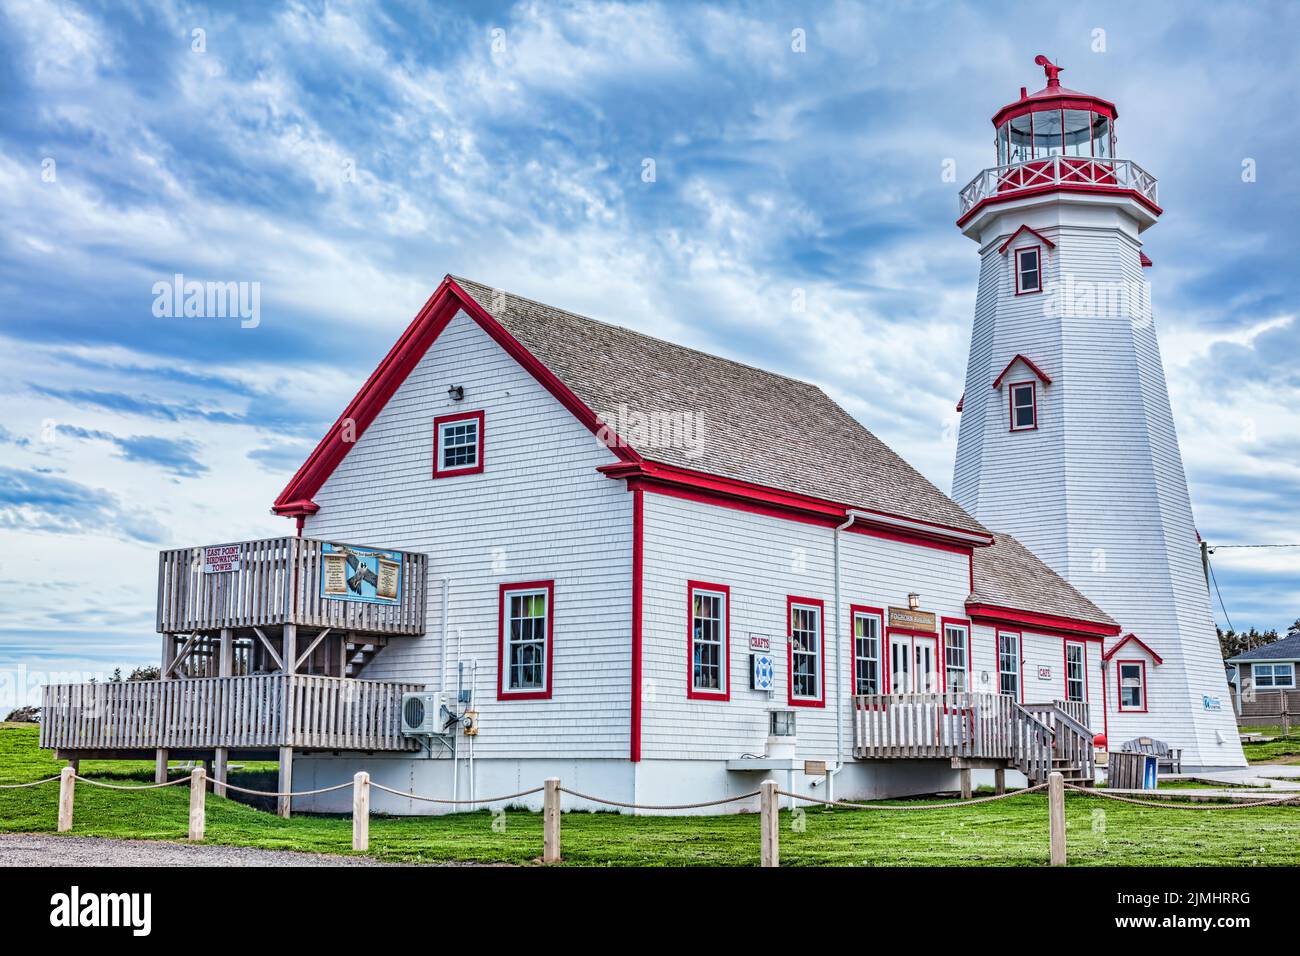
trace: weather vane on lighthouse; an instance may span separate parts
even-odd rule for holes
[[[1035,64],[1043,67],[1047,82],[1047,89],[1060,88],[1059,75],[1063,68],[1054,64],[1044,54],[1040,54],[1034,60]]]

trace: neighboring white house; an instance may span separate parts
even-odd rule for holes
[[[1287,712],[1289,724],[1300,722],[1300,687],[1297,683],[1297,674],[1300,670],[1300,633],[1295,633],[1269,644],[1250,649],[1227,660],[1226,664],[1236,669],[1235,681],[1237,711],[1243,725],[1274,725],[1280,723],[1281,714]]]
[[[475,735],[458,730],[423,754],[315,754],[295,758],[293,779],[300,790],[341,782],[363,767],[386,786],[463,798],[515,792],[556,774],[575,789],[622,801],[679,804],[750,791],[768,774],[814,796],[828,791],[823,761],[839,797],[880,797],[953,788],[958,775],[944,735],[974,735],[982,701],[1002,693],[1028,705],[1062,701],[1096,733],[1105,728],[1103,643],[1119,626],[1012,538],[989,532],[812,385],[582,317],[459,278],[448,277],[274,505],[312,538],[373,543],[428,554],[428,620],[424,637],[391,642],[367,666],[363,677],[440,687],[477,715]],[[917,725],[895,760],[867,754],[866,721],[887,721],[885,694]],[[753,689],[754,656],[771,657],[771,689]],[[395,812],[428,812],[435,807],[378,795],[377,806]],[[773,724],[793,713],[797,743],[768,739]],[[330,809],[343,797],[335,794],[300,807]],[[969,761],[977,769],[1015,761]]]

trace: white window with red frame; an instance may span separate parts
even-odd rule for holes
[[[1065,642],[1065,682],[1066,700],[1070,702],[1084,702],[1087,696],[1086,663],[1086,656],[1085,645],[1080,642]]]
[[[481,473],[484,468],[483,456],[484,448],[484,414],[481,410],[436,417],[434,423],[434,459],[433,478],[440,478]]]
[[[688,687],[688,697],[694,699],[729,700],[729,587],[691,581],[688,587],[690,611],[689,632],[690,673]]]
[[[944,622],[944,646],[945,690],[950,693],[963,693],[969,690],[968,642],[969,638],[969,627],[962,623]]]
[[[788,702],[794,706],[824,706],[822,681],[823,657],[822,602],[808,599],[788,598],[789,656],[788,662],[789,674]]]
[[[1042,292],[1042,263],[1041,250],[1039,246],[1015,249],[1013,258],[1015,277],[1016,295]]]
[[[1038,428],[1036,394],[1037,382],[1032,380],[1008,385],[1008,395],[1011,431],[1034,430]]]
[[[1117,669],[1118,709],[1122,712],[1147,712],[1146,666],[1144,661],[1117,661]]]

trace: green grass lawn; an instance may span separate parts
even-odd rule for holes
[[[1277,738],[1266,742],[1243,742],[1242,746],[1248,763],[1281,762],[1293,763],[1300,762],[1300,730],[1292,730],[1290,737],[1280,738],[1280,727],[1248,728],[1252,732],[1258,732]]]
[[[895,811],[808,810],[781,814],[782,865],[1044,865],[1047,858],[1047,798],[1035,794],[966,808]],[[1072,865],[1300,865],[1300,806],[1220,810],[1147,809],[1071,793],[1067,798],[1069,858]],[[566,863],[585,865],[757,865],[759,820],[755,813],[704,817],[631,817],[607,813],[573,813],[564,815],[562,845]],[[531,863],[541,854],[541,815],[522,811],[482,812],[440,817],[373,818],[371,825],[371,855],[393,862]],[[125,793],[78,784],[73,834],[184,841],[187,823],[188,787]],[[346,817],[295,817],[289,821],[210,794],[207,799],[207,842],[255,847],[350,853],[351,821]],[[56,820],[57,783],[38,788],[0,791],[0,832],[54,832]],[[59,765],[36,745],[35,727],[0,729],[0,784],[32,780],[58,773]],[[152,763],[84,761],[81,774],[115,782],[152,781]]]

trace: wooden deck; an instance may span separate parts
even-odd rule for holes
[[[418,742],[400,734],[400,708],[402,693],[421,690],[423,685],[279,673],[247,676],[108,683],[48,685],[44,690],[39,746],[66,751],[199,750],[221,748],[236,750],[298,749],[411,751],[419,748]]]
[[[957,766],[998,765],[1020,769],[1032,782],[1044,781],[1052,769],[1063,769],[1078,777],[1091,779],[1094,769],[1092,734],[1082,721],[1086,704],[1060,702],[1021,705],[1009,696],[987,693],[868,695],[854,697],[854,756],[858,759],[949,759]]]
[[[325,541],[293,536],[228,544],[237,569],[218,573],[204,572],[204,547],[168,550],[160,553],[156,627],[160,633],[182,633],[291,624],[394,635],[420,635],[426,630],[427,558],[423,553],[401,552],[401,587],[398,603],[390,604],[331,599],[320,596]]]

